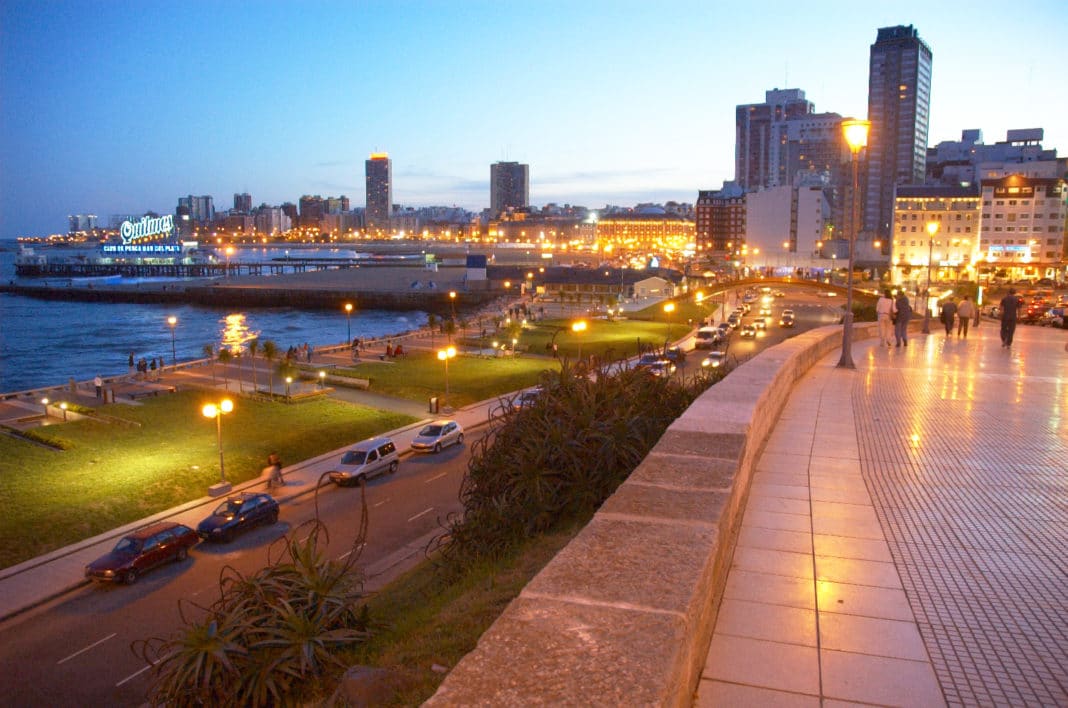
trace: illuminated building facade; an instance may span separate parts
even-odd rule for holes
[[[695,242],[695,222],[676,214],[670,214],[661,209],[602,215],[596,223],[596,240],[599,248],[613,252],[632,253],[648,253],[668,256],[688,251]]]
[[[721,190],[699,191],[695,212],[695,241],[698,256],[713,257],[729,257],[744,241],[746,229],[746,201],[744,192],[735,182],[725,182]]]
[[[386,153],[372,153],[369,159],[365,161],[366,194],[365,224],[368,235],[389,235],[391,228],[392,204],[392,190],[391,161]]]
[[[915,291],[925,287],[929,261],[931,265],[931,281],[976,280],[979,274],[977,262],[982,228],[980,194],[977,186],[899,186],[897,191],[893,221],[893,235],[889,248],[892,270],[891,277],[894,284],[907,284],[910,290]],[[927,229],[929,222],[936,222],[939,226],[932,238]]]
[[[864,200],[863,233],[858,238],[879,239],[886,245],[890,237],[895,207],[895,187],[899,185],[920,185],[924,184],[928,133],[932,61],[932,50],[918,37],[918,31],[910,25],[878,29],[876,42],[870,47],[868,116],[871,125],[866,152],[866,168],[864,172]]]
[[[1066,231],[1068,231],[1068,188],[1064,179],[1054,178],[1030,178],[1019,175],[1011,175],[1001,179],[984,181],[982,185],[982,224],[979,256],[983,259],[982,273],[997,277],[1036,279],[1048,278],[1061,280],[1065,258]]]

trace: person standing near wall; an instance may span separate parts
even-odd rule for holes
[[[962,299],[957,308],[958,324],[957,333],[957,337],[967,338],[970,321],[976,312],[974,304],[970,300],[969,296],[965,295]]]

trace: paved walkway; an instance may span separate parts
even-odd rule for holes
[[[855,345],[856,372],[836,368],[838,353],[824,359],[805,376],[794,391],[760,459],[699,690],[696,705],[819,705],[824,701],[901,705],[1068,705],[1068,469],[1067,334],[1059,330],[1019,326],[1012,349],[1001,347],[997,324],[986,319],[965,341],[947,337],[935,321],[931,335],[915,335],[909,347],[887,349],[869,341]]]

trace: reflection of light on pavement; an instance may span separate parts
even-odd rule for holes
[[[227,315],[223,321],[224,325],[222,332],[222,347],[228,349],[234,354],[240,354],[243,344],[259,336],[259,332],[250,330],[246,324],[244,314],[239,313]]]

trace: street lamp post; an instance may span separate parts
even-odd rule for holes
[[[926,229],[929,235],[929,252],[927,266],[927,279],[925,287],[923,302],[924,310],[924,317],[922,333],[926,334],[930,334],[929,323],[930,325],[930,293],[931,273],[933,257],[933,240],[939,229],[939,223],[936,221],[929,221],[926,225]]]
[[[287,376],[285,379],[286,387],[286,398],[288,402],[290,395],[290,387],[293,380],[291,376]]]
[[[575,321],[571,326],[572,332],[578,335],[587,329],[587,322],[584,320]],[[581,343],[581,337],[577,337],[578,345],[578,360],[582,360]]]
[[[234,407],[233,402],[229,399],[224,399],[218,404],[210,403],[205,405],[202,409],[202,414],[208,418],[215,418],[217,425],[217,442],[220,460],[220,484],[225,485],[226,483],[224,461],[224,457],[221,434],[221,415],[231,413]]]
[[[849,119],[841,121],[844,138],[851,149],[852,175],[852,196],[851,225],[849,242],[846,309],[843,320],[842,352],[837,367],[855,369],[852,356],[853,294],[853,276],[855,249],[859,220],[858,216],[859,204],[857,193],[859,189],[859,151],[867,145],[870,122],[865,120]]]
[[[352,303],[347,303],[343,306],[346,312],[347,322],[347,333],[346,344],[350,344],[352,342],[351,333],[351,314],[353,307]]]
[[[675,303],[669,302],[664,304],[663,308],[665,315],[666,326],[665,349],[667,348],[670,340],[670,318],[671,314],[675,309]]]
[[[444,406],[447,411],[449,407],[448,401],[449,397],[449,388],[448,363],[449,359],[455,357],[456,353],[456,348],[452,346],[449,346],[437,352],[437,358],[445,363],[445,385]]]
[[[176,365],[175,333],[175,329],[177,322],[177,318],[174,316],[170,316],[167,321],[171,329],[172,339],[172,365]]]

